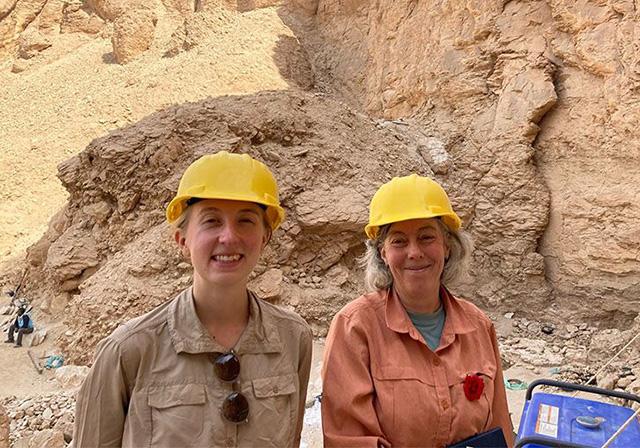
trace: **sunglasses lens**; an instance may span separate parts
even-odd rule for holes
[[[245,396],[237,392],[233,392],[224,400],[222,408],[222,415],[231,422],[236,423],[240,423],[246,421],[249,413],[249,405]]]
[[[238,377],[240,370],[240,363],[238,357],[233,353],[226,353],[218,355],[214,362],[214,370],[217,376],[223,381],[234,381]]]

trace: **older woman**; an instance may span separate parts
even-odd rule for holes
[[[221,152],[200,158],[185,171],[176,196],[167,207],[166,217],[175,227],[174,236],[180,251],[194,265],[193,284],[164,305],[123,325],[99,344],[94,364],[79,393],[76,412],[74,442],[76,447],[174,447],[295,446],[299,444],[311,361],[312,335],[306,323],[294,313],[264,302],[247,290],[248,279],[272,233],[283,220],[284,212],[279,203],[276,182],[267,167],[249,156]]]
[[[397,446],[443,447],[495,428],[501,428],[509,446],[513,443],[512,432],[495,329],[490,320],[474,305],[451,294],[446,286],[461,275],[472,248],[471,240],[461,229],[461,221],[452,208],[446,193],[434,180],[414,175],[392,179],[378,190],[370,203],[370,218],[365,230],[369,239],[367,243],[365,284],[371,291],[345,306],[334,318],[326,341],[323,375],[322,417],[325,446],[360,447]]]

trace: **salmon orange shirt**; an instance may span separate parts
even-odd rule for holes
[[[442,447],[495,427],[501,427],[509,446],[513,445],[512,427],[508,409],[498,346],[494,326],[484,313],[471,303],[455,297],[441,287],[441,298],[446,314],[446,320],[438,348],[434,351],[429,349],[422,336],[412,323],[398,297],[391,291],[381,291],[362,296],[344,307],[334,318],[326,342],[323,370],[322,416],[325,447]],[[463,383],[467,375],[477,375],[485,382],[480,398],[471,400],[464,394]]]

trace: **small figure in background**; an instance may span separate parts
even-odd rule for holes
[[[34,330],[33,325],[33,321],[24,306],[19,306],[17,316],[13,324],[9,328],[7,340],[6,339],[5,343],[14,343],[14,333],[18,332],[17,333],[17,337],[15,340],[15,346],[18,347],[22,346],[22,339],[24,334],[31,334]]]

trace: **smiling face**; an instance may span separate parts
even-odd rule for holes
[[[418,297],[438,291],[446,257],[449,252],[444,234],[437,222],[437,217],[428,219],[417,219],[393,223],[390,227],[380,252],[392,275],[394,285],[400,295],[407,297]]]
[[[202,286],[229,287],[245,285],[251,272],[255,266],[270,235],[265,227],[264,211],[256,204],[250,202],[212,199],[205,199],[192,205],[186,227],[175,231],[175,238],[185,257],[189,258],[194,268],[194,284]]]

